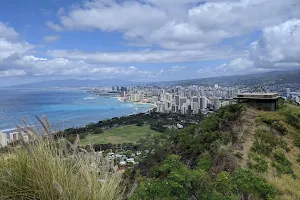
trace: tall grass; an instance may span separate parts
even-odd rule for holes
[[[69,144],[65,139],[54,140],[48,129],[51,126],[46,125],[40,120],[43,128],[44,136],[39,135],[33,130],[25,129],[18,127],[20,140],[23,146],[11,148],[9,153],[0,154],[0,200],[13,199],[19,199],[23,200],[27,199],[54,200],[86,200],[108,200],[121,199],[124,188],[121,187],[121,175],[117,167],[110,161],[99,153],[93,151],[89,152],[83,149],[78,148],[78,140],[75,141],[75,144]],[[23,131],[27,133],[31,139],[30,143],[26,142],[22,136]]]

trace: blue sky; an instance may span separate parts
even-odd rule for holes
[[[73,78],[84,79],[123,79],[135,81],[156,81],[186,79],[262,72],[271,70],[296,68],[300,66],[300,47],[294,45],[300,43],[300,4],[298,0],[237,0],[233,1],[215,0],[129,0],[125,1],[117,0],[28,0],[24,1],[14,0],[2,0],[0,10],[0,85],[10,85],[45,80]]]

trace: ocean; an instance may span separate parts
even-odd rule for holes
[[[35,115],[41,117],[45,114],[50,122],[53,130],[62,130],[67,128],[83,126],[93,122],[97,122],[101,120],[149,111],[153,106],[149,104],[141,104],[119,101],[117,98],[98,96],[93,93],[88,93],[87,90],[79,89],[17,89],[11,88],[9,89],[0,89],[0,131],[11,129],[15,128],[17,124],[22,125],[20,118],[26,119],[27,123],[33,126],[38,125]]]

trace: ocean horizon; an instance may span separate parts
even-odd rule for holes
[[[102,120],[139,113],[146,112],[153,108],[153,105],[149,104],[141,104],[129,102],[123,102],[115,98],[107,96],[98,96],[94,93],[88,93],[86,89],[23,89],[4,89],[0,89],[0,131],[3,131],[13,129],[18,125],[22,125],[21,117],[31,126],[38,126],[36,116],[41,117],[45,114],[49,120],[54,131],[62,130],[73,127],[79,127],[84,126],[90,123],[96,123]]]

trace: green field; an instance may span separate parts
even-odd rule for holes
[[[152,134],[157,134],[159,133],[155,131],[150,129],[150,125],[139,126],[133,125],[126,125],[128,126],[123,126],[109,130],[105,131],[104,133],[98,134],[92,134],[88,135],[85,139],[81,140],[81,145],[85,146],[89,144],[89,140],[93,144],[107,144],[109,143],[114,144],[131,143],[135,143],[147,135]]]

